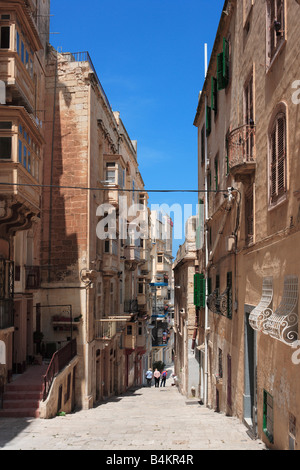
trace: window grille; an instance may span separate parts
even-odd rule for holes
[[[286,192],[286,122],[286,118],[284,113],[279,113],[276,117],[271,133],[270,138],[270,154],[271,176],[271,186],[270,190],[271,196],[271,202],[276,202],[276,200]]]
[[[292,346],[298,339],[298,315],[297,311],[298,299],[298,277],[290,275],[285,277],[284,282],[284,287],[282,301],[274,313],[269,309],[265,312],[268,316],[263,328],[263,332],[270,335],[272,337]]]
[[[273,295],[273,277],[266,277],[263,279],[262,292],[262,296],[260,301],[258,305],[254,308],[250,314],[249,319],[249,324],[254,330],[261,331],[263,330],[264,324],[267,318],[269,309],[273,308],[272,307]]]

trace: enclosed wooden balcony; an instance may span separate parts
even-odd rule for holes
[[[231,131],[227,138],[228,150],[228,162],[230,174],[232,174],[237,182],[249,177],[254,174],[256,167],[255,140],[255,124],[251,125],[243,125]]]
[[[6,84],[6,93],[7,103],[15,105],[24,106],[28,112],[33,113],[35,108],[36,88],[35,80],[39,79],[37,75],[35,79],[35,66],[34,53],[43,48],[34,22],[25,3],[26,2],[0,6],[1,20],[1,24],[0,65],[0,80]]]
[[[40,212],[40,202],[41,190],[39,186],[41,165],[41,159],[43,140],[36,125],[27,112],[22,107],[4,106],[0,106],[0,198],[6,205],[4,217],[13,223],[13,219],[27,218],[36,215]]]

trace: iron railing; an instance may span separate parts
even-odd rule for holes
[[[242,164],[249,163],[254,163],[256,159],[255,152],[255,125],[250,125],[246,124],[239,127],[231,132],[230,133],[227,138],[228,146],[228,160],[229,168],[232,168]]]
[[[62,55],[70,62],[88,62],[94,74],[98,84],[100,88],[106,103],[109,109],[112,111],[112,109],[106,94],[102,86],[90,56],[88,52],[86,51],[82,51],[84,52],[63,53]]]
[[[44,377],[43,390],[43,402],[47,399],[50,389],[54,379],[63,369],[77,354],[77,346],[76,339],[72,339],[69,343],[59,350],[54,353],[46,373]]]

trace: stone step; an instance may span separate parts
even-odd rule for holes
[[[27,409],[23,408],[25,409],[1,409],[0,412],[0,419],[1,417],[10,418],[16,418],[23,417],[27,418],[28,417],[39,418],[40,415],[39,410]]]
[[[33,384],[27,383],[29,384],[25,384],[9,383],[6,388],[6,392],[15,391],[23,392],[24,391],[36,391],[41,392],[42,390],[42,384]]]
[[[37,400],[31,400],[26,399],[22,400],[4,400],[3,403],[3,409],[30,409],[37,410],[39,407],[39,401]]]
[[[42,392],[38,391],[6,391],[3,395],[3,400],[29,400],[31,399],[40,401],[41,400],[43,396]]]

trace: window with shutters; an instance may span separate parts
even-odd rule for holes
[[[218,110],[218,93],[217,80],[215,77],[211,77],[211,107],[215,114],[215,118],[216,117]]]
[[[254,116],[254,101],[253,78],[253,74],[252,72],[244,88],[244,123],[249,129],[249,135],[245,143],[245,147],[246,157],[247,161],[253,161],[254,157],[255,133],[250,130],[254,128],[255,123]]]
[[[281,47],[284,43],[286,38],[285,23],[285,0],[268,0],[267,3],[267,66],[270,66],[277,53]]]
[[[270,442],[273,442],[274,425],[273,414],[273,398],[268,392],[264,390],[263,395],[263,430]]]
[[[215,174],[214,176],[215,180],[215,190],[218,191],[219,189],[219,157],[218,154],[215,158],[214,162],[214,166]]]
[[[206,106],[206,135],[209,136],[211,132],[211,108],[210,106]]]
[[[286,194],[287,188],[287,146],[286,123],[286,116],[285,112],[279,112],[276,116],[273,123],[269,137],[269,145],[270,185],[270,204],[275,204],[281,201]]]
[[[228,86],[230,78],[230,42],[225,38],[223,38],[223,51],[217,55],[217,90],[221,90],[226,88]]]
[[[251,185],[245,193],[245,236],[246,244],[248,245],[252,243],[253,243],[254,227],[254,221],[253,200],[253,185]]]
[[[206,287],[205,278],[203,274],[201,273],[196,273],[194,276],[194,305],[198,308],[204,308],[205,306],[205,301]]]
[[[205,127],[204,124],[201,130],[201,164],[202,166],[205,162]]]

